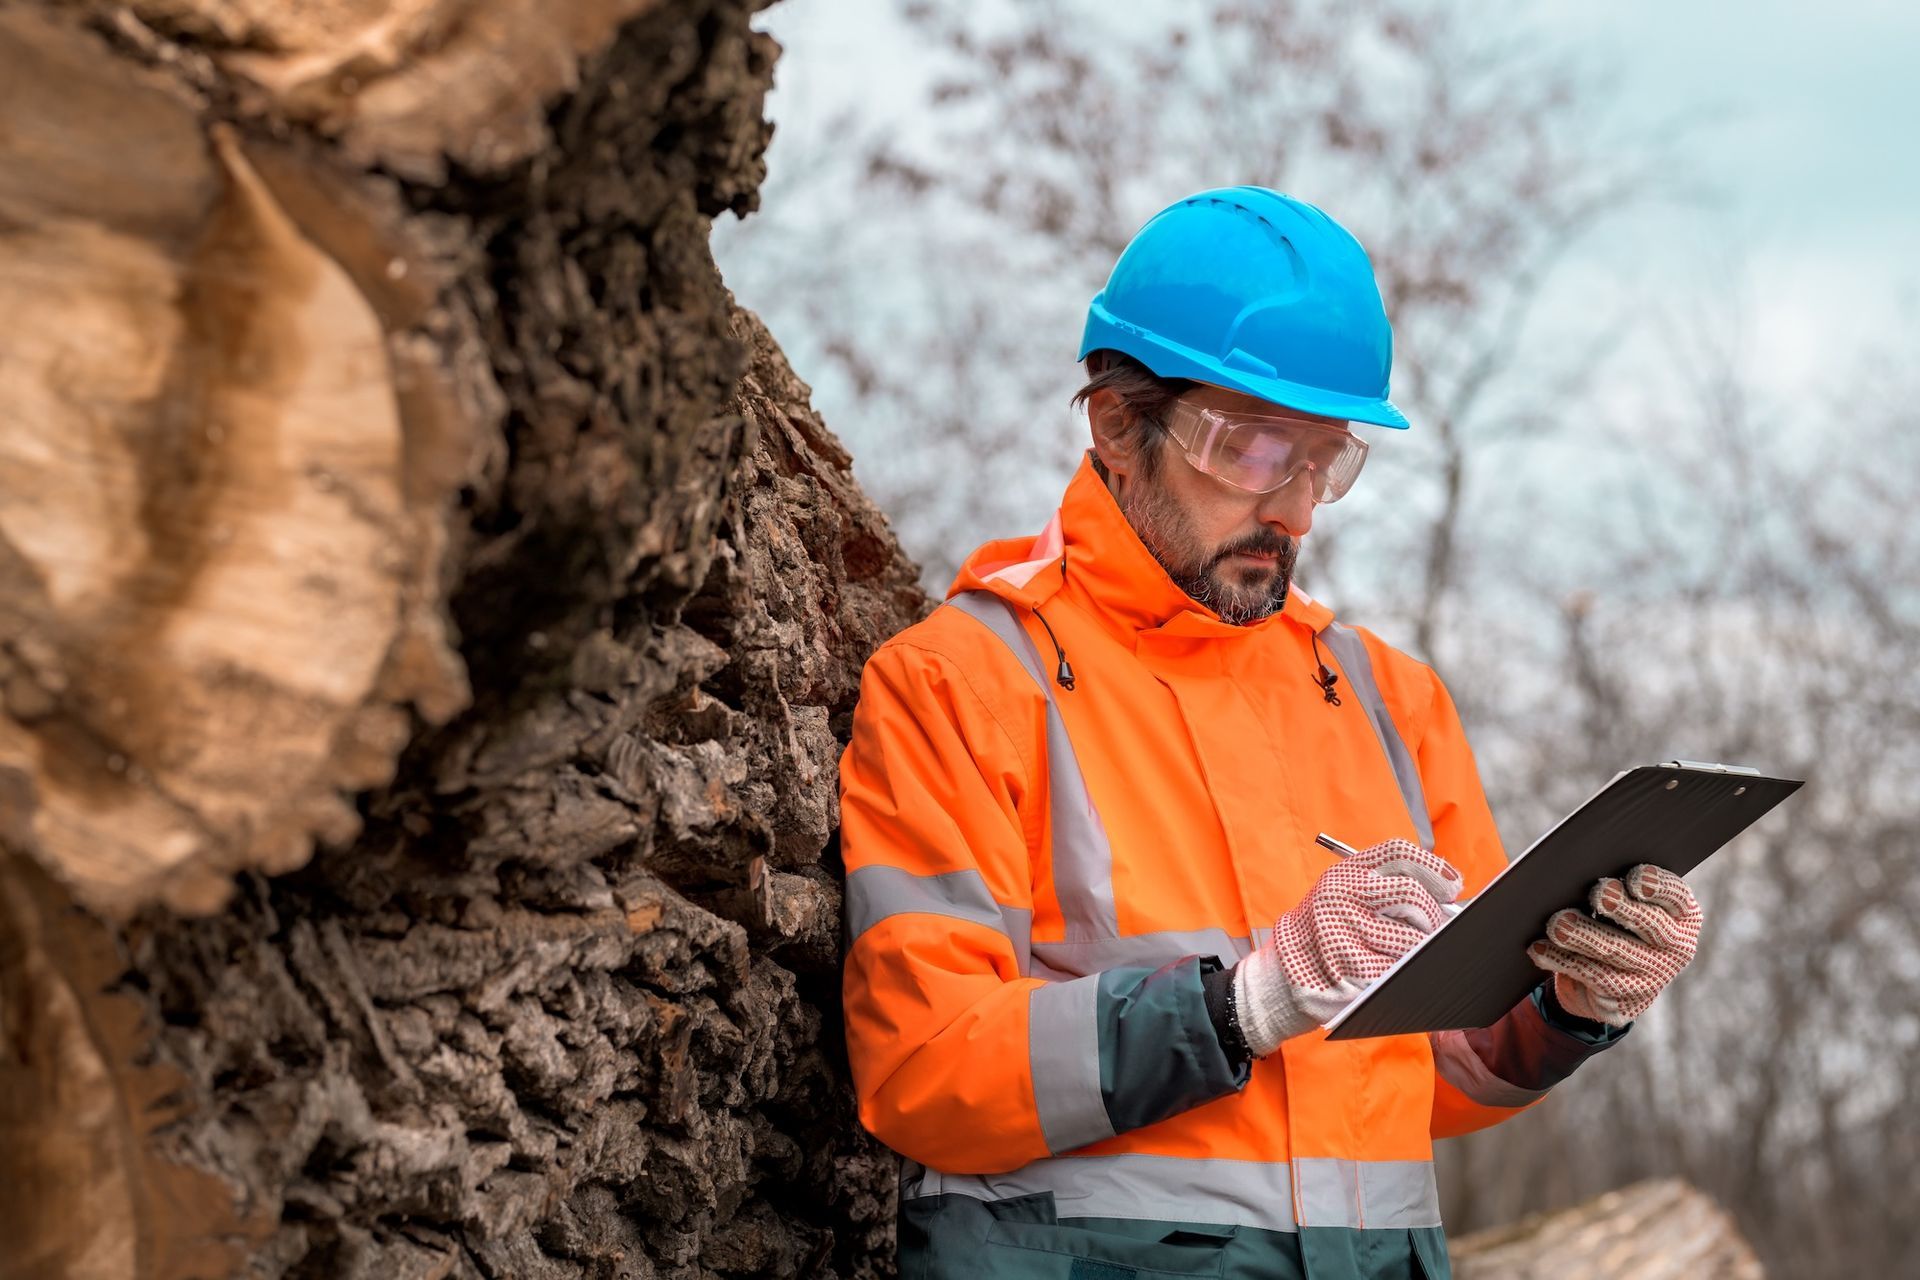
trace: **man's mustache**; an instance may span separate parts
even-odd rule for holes
[[[1284,564],[1290,564],[1297,554],[1297,544],[1295,540],[1267,529],[1263,529],[1223,548],[1212,559],[1212,564],[1217,565],[1229,556],[1237,554],[1247,554],[1277,557]]]

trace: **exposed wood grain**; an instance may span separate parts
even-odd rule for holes
[[[1458,1280],[1762,1280],[1764,1270],[1728,1215],[1705,1195],[1676,1179],[1640,1182],[1560,1212],[1528,1218],[1516,1224],[1463,1236],[1453,1242],[1451,1252]]]
[[[751,208],[761,176],[773,45],[747,29],[751,0],[462,0],[286,6],[237,0],[12,5],[0,17],[0,393],[15,416],[0,446],[0,907],[9,912],[0,1053],[10,1084],[0,1176],[33,1251],[0,1275],[168,1276],[226,1271],[261,1277],[871,1275],[888,1268],[895,1169],[852,1117],[838,1028],[835,767],[866,654],[928,606],[890,534],[764,328],[734,307],[706,249],[711,217]],[[141,1208],[152,1186],[181,1202],[160,1217]],[[110,1036],[85,1031],[94,1006],[114,1012]]]

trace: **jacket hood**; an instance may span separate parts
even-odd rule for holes
[[[982,589],[1030,610],[1063,593],[1081,603],[1120,631],[1156,631],[1198,638],[1234,639],[1271,627],[1297,625],[1317,634],[1333,621],[1333,611],[1308,596],[1295,580],[1281,613],[1245,626],[1223,622],[1214,610],[1195,601],[1173,581],[1138,536],[1094,468],[1091,451],[1084,456],[1050,522],[1037,537],[994,540],[982,545],[968,557],[947,595]]]

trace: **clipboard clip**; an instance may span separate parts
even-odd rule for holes
[[[1659,767],[1751,776],[1762,776],[1759,769],[1751,767],[1709,762],[1688,761],[1678,759],[1661,763]]]

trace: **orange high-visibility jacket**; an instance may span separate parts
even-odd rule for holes
[[[862,1122],[907,1161],[902,1196],[908,1204],[1027,1204],[1050,1195],[1046,1218],[1198,1224],[1288,1232],[1319,1226],[1411,1232],[1439,1227],[1430,1143],[1511,1117],[1563,1073],[1518,1082],[1495,1073],[1484,1044],[1455,1033],[1335,1042],[1310,1032],[1251,1065],[1230,1063],[1205,1013],[1201,973],[1249,953],[1335,859],[1313,840],[1323,830],[1358,848],[1402,836],[1432,848],[1462,871],[1469,896],[1503,867],[1502,850],[1455,707],[1435,673],[1294,590],[1281,613],[1251,626],[1229,626],[1180,591],[1140,542],[1088,461],[1040,538],[987,544],[970,559],[945,606],[885,644],[868,663],[842,772],[842,833],[850,943],[844,978],[846,1032]],[[1335,704],[1314,678],[1323,660],[1339,677]]]

